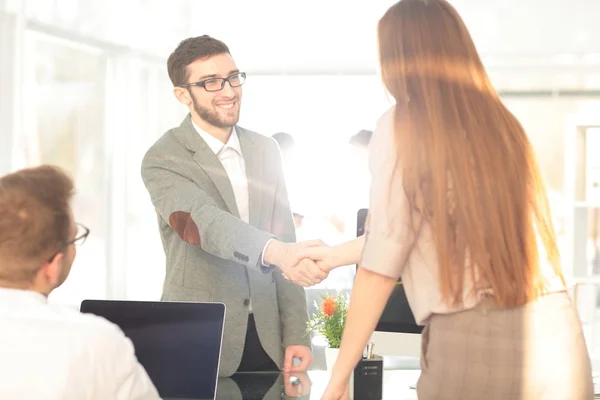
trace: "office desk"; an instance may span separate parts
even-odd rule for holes
[[[284,379],[284,375],[276,373],[253,373],[237,374],[230,378],[219,378],[216,400],[265,400],[296,399],[307,400],[320,399],[329,381],[329,373],[325,371],[310,371],[304,374],[291,374],[295,379]],[[410,388],[417,382],[420,370],[384,370],[384,379],[383,399],[406,400],[417,400],[416,391]],[[291,380],[294,380],[300,384],[292,384]]]

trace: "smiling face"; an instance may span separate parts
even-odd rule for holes
[[[189,107],[191,113],[197,117],[193,120],[199,119],[212,127],[229,129],[238,123],[242,96],[242,86],[235,86],[240,84],[239,70],[230,54],[224,53],[211,56],[204,59],[198,59],[187,66],[187,83],[203,82],[204,86],[191,86],[183,88],[179,87],[175,89],[177,98]],[[229,78],[231,82],[224,82],[223,89],[219,89],[224,78]]]

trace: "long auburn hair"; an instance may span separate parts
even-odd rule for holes
[[[496,304],[501,307],[515,307],[535,299],[548,288],[541,268],[542,258],[537,237],[543,245],[546,255],[556,274],[564,282],[547,195],[532,146],[521,124],[503,104],[493,87],[466,27],[455,9],[446,0],[401,0],[390,8],[378,23],[380,67],[384,84],[396,101],[394,131],[398,157],[397,173],[401,174],[413,217],[418,214],[420,221],[430,225],[439,261],[439,284],[444,301],[450,305],[462,305],[465,277],[492,289]]]

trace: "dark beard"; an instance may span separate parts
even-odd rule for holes
[[[233,123],[228,123],[220,119],[217,113],[210,109],[199,106],[195,99],[192,97],[193,106],[195,111],[201,119],[205,121],[211,125],[218,128],[230,128],[236,125],[239,120],[239,112]]]

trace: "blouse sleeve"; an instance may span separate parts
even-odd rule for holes
[[[414,230],[410,227],[411,219],[408,201],[403,186],[401,173],[393,174],[397,166],[397,152],[394,137],[394,113],[393,108],[381,117],[374,132],[369,149],[369,164],[372,177],[371,184],[369,214],[365,228],[366,238],[360,266],[376,273],[398,279],[407,260],[415,239]]]

